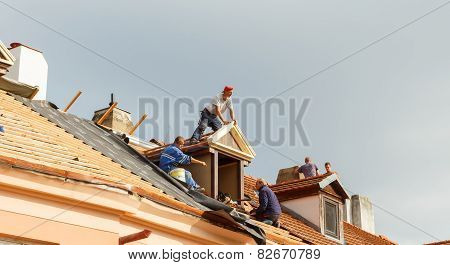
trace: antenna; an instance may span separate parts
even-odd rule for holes
[[[111,100],[109,104],[109,106],[111,106],[115,103],[114,98],[114,93],[111,93]]]

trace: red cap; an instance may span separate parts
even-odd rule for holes
[[[224,91],[228,92],[232,92],[234,88],[231,86],[225,86],[224,89]]]

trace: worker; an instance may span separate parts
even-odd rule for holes
[[[338,174],[337,173],[336,171],[332,171],[331,167],[331,163],[330,162],[326,162],[325,165],[325,170],[326,170],[325,174],[321,175],[324,176],[329,176],[334,174]]]
[[[202,192],[206,191],[198,185],[193,178],[191,172],[183,168],[179,168],[179,165],[198,164],[206,166],[205,162],[198,160],[188,155],[184,154],[181,150],[185,142],[184,138],[180,136],[177,136],[173,144],[165,148],[161,154],[159,165],[160,168],[171,176],[187,184],[189,189]]]
[[[305,177],[306,178],[318,176],[320,175],[318,167],[313,163],[312,162],[310,157],[305,157],[305,164],[299,167],[296,167],[294,170],[299,173],[302,173]]]
[[[234,88],[231,86],[225,86],[222,92],[213,98],[209,104],[201,112],[201,116],[199,121],[198,126],[194,132],[191,139],[191,144],[195,144],[198,143],[206,128],[211,127],[214,132],[218,130],[222,127],[222,123],[226,125],[233,122],[235,124],[237,124],[232,103],[231,97],[233,93]],[[223,114],[228,108],[231,119],[231,121],[225,120]]]
[[[262,179],[257,179],[255,186],[255,190],[259,192],[259,207],[255,210],[253,210],[250,214],[256,218],[257,220],[272,226],[279,227],[279,223],[278,220],[281,214],[281,206],[275,194],[268,186],[267,182]]]

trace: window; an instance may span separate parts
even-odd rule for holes
[[[339,218],[339,205],[328,200],[324,200],[324,227],[325,235],[326,235],[339,239],[339,225],[340,227]]]

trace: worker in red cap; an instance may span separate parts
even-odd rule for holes
[[[233,93],[234,88],[231,86],[225,86],[222,92],[213,98],[209,104],[201,111],[201,115],[200,119],[199,124],[192,136],[191,140],[191,144],[198,143],[202,135],[207,127],[211,127],[213,131],[216,131],[222,127],[222,123],[226,125],[232,123],[237,124],[232,103],[231,97]],[[223,114],[228,108],[232,122],[224,119]]]

